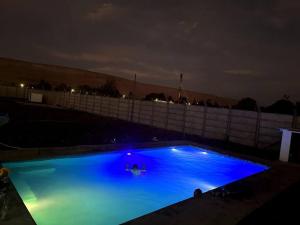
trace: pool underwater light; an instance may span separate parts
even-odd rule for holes
[[[85,154],[75,157],[69,156],[30,161],[3,163],[3,165],[12,171],[9,176],[26,207],[37,225],[73,225],[92,224],[113,225],[125,223],[130,220],[192,197],[194,192],[197,188],[195,197],[201,197],[201,192],[203,193],[266,170],[266,166],[222,154],[209,149],[202,148],[189,145],[172,145],[160,147],[133,148],[129,147],[115,151],[92,154]]]

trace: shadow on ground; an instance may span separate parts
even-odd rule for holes
[[[257,209],[238,223],[238,225],[251,225],[280,224],[300,224],[299,217],[299,208],[300,196],[299,192],[300,188],[300,181],[297,182],[261,207]]]
[[[2,101],[0,103],[0,112],[8,113],[10,118],[10,122],[0,128],[0,142],[10,146],[25,147],[46,147],[63,146],[86,145],[108,144],[115,143],[129,143],[148,142],[154,140],[164,141],[171,140],[181,140],[183,136],[179,133],[128,122],[111,118],[103,117],[97,115],[71,110],[32,105],[19,104],[12,101]]]

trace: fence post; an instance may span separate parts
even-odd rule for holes
[[[72,108],[71,96],[71,92],[69,92],[68,95],[67,103],[66,103],[69,108]]]
[[[293,129],[297,129],[298,117],[297,113],[297,109],[295,107],[292,121],[292,127]]]
[[[256,148],[258,147],[259,143],[260,130],[261,118],[261,113],[260,108],[261,107],[257,106],[257,118],[256,125],[255,138],[254,143]]]
[[[25,99],[23,99],[25,103],[27,99],[28,101],[28,87],[26,86],[23,91],[23,97]],[[22,93],[21,92],[21,94],[22,94]]]
[[[95,105],[96,97],[96,93],[94,93],[93,103],[92,108],[92,113],[95,114]]]
[[[133,97],[132,100],[131,105],[130,118],[131,123],[133,120],[133,116],[135,105],[135,100]]]
[[[183,118],[182,121],[183,119],[182,130],[183,136],[185,139],[185,131],[186,117],[188,106],[187,104],[185,105],[183,110],[184,110],[183,114]]]
[[[75,107],[75,97],[76,95],[72,93],[70,93],[69,96],[69,104],[71,109],[74,109]]]
[[[9,97],[8,94],[8,86],[5,86],[5,97]]]
[[[139,106],[138,119],[138,123],[140,123],[141,110],[143,101],[140,100]]]
[[[81,100],[82,102],[81,97],[81,93],[79,93],[79,109],[81,112]]]
[[[69,96],[68,103],[69,108],[73,109],[71,108],[73,108],[71,100],[71,92],[69,92]]]
[[[151,118],[151,126],[153,126],[154,122],[154,106],[155,102],[153,101],[152,100],[152,105]]]
[[[131,101],[129,98],[127,101],[127,121],[130,121],[130,107],[131,103],[130,105]]]
[[[102,108],[103,104],[103,96],[100,96],[100,103],[99,114],[102,115],[104,114],[102,114],[103,110],[103,106]]]
[[[26,85],[24,92],[25,92],[25,97],[24,102],[28,101],[29,96],[28,91],[29,93],[29,89]]]
[[[232,107],[230,104],[229,108],[227,120],[226,132],[225,137],[225,141],[226,141],[228,142],[230,138],[231,123],[232,117]]]
[[[108,115],[109,117],[113,117],[112,112],[113,111],[112,108],[113,105],[112,102],[113,97],[109,97],[108,110]]]
[[[68,95],[69,97],[68,92],[65,92],[64,106],[65,107],[67,107],[68,103],[68,97],[67,97]]]
[[[167,106],[166,116],[165,129],[168,129],[168,124],[169,114],[169,110],[170,104],[168,101]]]
[[[86,94],[85,103],[85,111],[88,112],[88,96],[90,95]]]
[[[119,97],[117,107],[117,116],[118,120],[120,116],[119,111],[120,113],[120,107],[121,97]]]
[[[26,101],[26,90],[29,88],[27,86],[22,89],[23,91],[23,100]],[[17,87],[16,87],[17,89],[19,88]]]
[[[56,95],[56,103],[55,104],[59,106],[63,105],[62,104],[63,98],[63,94],[62,96],[61,92],[57,91],[55,91]]]
[[[202,132],[201,136],[204,137],[205,133],[206,124],[207,114],[207,105],[205,101],[204,108],[203,119],[202,128]]]
[[[62,96],[61,92],[59,92],[60,100],[60,105],[63,107],[65,107],[66,97],[66,92],[64,91]]]
[[[77,96],[74,94],[73,95],[73,109],[75,109],[75,105]]]
[[[133,120],[133,114],[135,106],[135,100],[136,99],[132,98],[131,103],[130,117],[130,119],[131,123]]]

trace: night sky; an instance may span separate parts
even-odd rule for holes
[[[50,64],[62,65],[109,73],[131,79],[137,74],[138,81],[177,87],[180,72],[184,73],[184,88],[217,95],[236,98],[253,97],[261,104],[271,103],[286,94],[290,95],[292,100],[300,100],[300,0],[208,0],[181,1],[171,0],[158,1],[148,0],[121,0],[111,1],[81,0],[0,0],[0,56]]]

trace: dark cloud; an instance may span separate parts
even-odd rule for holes
[[[279,98],[287,93],[299,101],[300,93],[296,84],[300,82],[298,64],[300,45],[300,21],[299,16],[300,2],[291,0],[233,0],[189,1],[167,0],[163,1],[137,0],[126,1],[122,0],[101,1],[93,0],[86,1],[56,0],[1,0],[0,5],[0,17],[1,29],[0,42],[1,56],[77,67],[97,71],[103,71],[129,78],[136,72],[140,81],[175,86],[180,72],[185,73],[184,87],[203,92],[237,98],[247,96],[254,97],[264,104]]]

